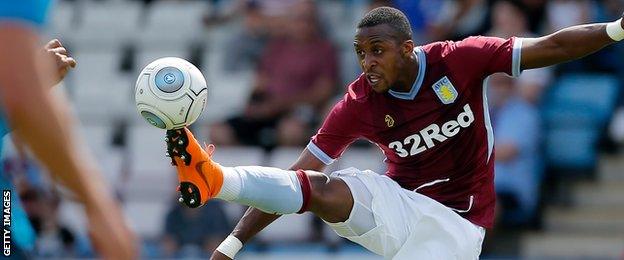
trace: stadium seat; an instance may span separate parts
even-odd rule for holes
[[[354,51],[351,46],[347,47],[342,47],[339,53],[340,70],[341,78],[341,82],[340,88],[346,90],[347,86],[352,82],[360,75],[361,71],[358,64],[357,58]]]
[[[546,155],[546,159],[551,167],[562,169],[587,169],[591,170],[595,166],[597,158],[597,152],[596,145],[599,137],[599,133],[593,129],[550,129],[545,137]]]
[[[268,242],[281,243],[287,242],[292,243],[299,241],[304,241],[309,238],[312,232],[312,225],[313,213],[305,213],[300,215],[296,214],[284,215],[274,222],[261,232],[259,233],[258,237],[263,240]]]
[[[296,161],[303,149],[302,147],[279,147],[272,151],[270,158],[267,166],[275,167],[283,169],[287,169]]]
[[[58,218],[60,223],[68,228],[73,231],[82,234],[87,234],[87,220],[83,210],[83,207],[78,203],[67,200],[62,200],[62,202],[60,203],[58,212],[59,216]]]
[[[557,83],[547,95],[545,99],[550,106],[570,106],[579,107],[592,113],[593,117],[597,118],[598,123],[605,123],[611,116],[617,100],[619,88],[619,83],[617,78],[609,75],[591,74],[572,74],[562,76]]]
[[[208,11],[210,7],[206,1],[155,1],[146,9],[147,15],[147,19],[145,25],[136,37],[139,42],[142,49],[156,49],[169,48],[179,46],[183,46],[187,47],[194,42],[204,40],[205,33],[202,21],[203,14]]]
[[[133,95],[135,76],[123,74],[119,73],[118,67],[120,58],[119,52],[111,51],[92,52],[77,52],[75,56],[79,63],[75,70],[67,76],[68,90],[73,103],[80,117],[84,122],[95,121],[101,123],[119,117],[130,115],[129,111],[134,111],[133,107]]]
[[[570,127],[574,128],[581,127],[596,127],[605,122],[599,118],[601,117],[595,115],[597,112],[595,108],[587,105],[565,104],[546,104],[543,114],[545,124],[545,127],[552,128],[566,128]]]
[[[250,72],[226,73],[222,73],[214,74],[210,73],[205,75],[208,86],[208,99],[206,107],[206,111],[200,118],[201,121],[213,121],[222,120],[226,118],[240,113],[244,108],[253,84],[253,74]]]
[[[217,147],[213,155],[213,159],[217,162],[224,166],[239,166],[256,165],[260,165],[264,164],[264,151],[259,148],[255,147],[227,147]]]
[[[44,40],[56,38],[62,40],[64,44],[73,45],[72,40],[75,34],[75,30],[78,24],[76,20],[77,14],[75,11],[75,2],[59,1],[53,8],[49,21],[49,26],[45,32],[46,37]]]
[[[104,125],[89,124],[80,127],[79,132],[81,136],[85,141],[96,160],[101,171],[109,185],[113,186],[117,185],[120,181],[124,158],[122,152],[111,146],[112,130],[110,126]]]
[[[78,1],[76,4],[77,18],[79,26],[72,40],[75,44],[77,48],[84,50],[100,50],[105,49],[114,50],[118,49],[121,45],[131,42],[139,30],[139,20],[142,10],[141,2],[135,1],[109,2],[111,1]]]
[[[188,53],[189,55],[188,49],[184,46],[179,46],[175,48],[161,49],[145,49],[139,48],[140,51],[137,53],[136,62],[136,75],[147,65],[157,59],[165,57],[177,57],[185,59],[188,59]]]
[[[125,183],[124,189],[126,197],[138,200],[166,200],[174,194],[178,183],[175,170],[170,164],[170,159],[165,156],[166,146],[164,139],[165,131],[145,124],[138,126],[131,126],[129,133],[129,144],[131,164],[130,167],[130,177]]]
[[[570,74],[563,75],[544,97],[545,103],[543,110],[545,130],[545,142],[546,162],[547,168],[568,173],[575,172],[582,174],[591,173],[595,168],[597,157],[597,147],[600,135],[606,127],[615,107],[619,90],[618,79],[612,76],[597,74]]]
[[[350,3],[346,3],[346,1],[323,1],[323,4],[318,5],[319,9],[320,20],[325,23],[321,24],[325,27],[330,38],[335,42],[340,44],[345,43],[352,43],[355,33],[354,29],[358,21],[367,10],[368,7],[365,1],[351,1]]]
[[[138,236],[149,239],[152,238],[156,238],[161,234],[164,229],[164,223],[167,211],[173,200],[154,200],[152,201],[143,201],[137,202],[133,201],[129,201],[124,205],[123,210],[124,213],[131,229],[136,232]]]
[[[232,20],[218,26],[205,28],[205,32],[207,37],[207,43],[211,51],[222,52],[227,49],[229,41],[234,37],[241,33],[244,28],[240,21],[236,20]]]
[[[246,206],[235,203],[230,202],[226,202],[222,205],[229,223],[234,226],[241,218],[248,207]]]

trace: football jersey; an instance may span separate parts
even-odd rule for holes
[[[520,75],[521,38],[505,39],[479,36],[457,41],[437,42],[414,48],[420,64],[417,79],[409,92],[397,92],[377,93],[373,91],[365,76],[361,75],[349,85],[348,90],[343,99],[337,103],[306,148],[327,165],[341,155],[348,145],[359,138],[367,139],[380,147],[386,157],[387,175],[405,188],[428,196],[447,206],[472,222],[483,227],[491,227],[493,222],[495,199],[493,179],[494,169],[493,134],[488,111],[486,94],[487,76],[497,72],[503,72],[513,76]]]

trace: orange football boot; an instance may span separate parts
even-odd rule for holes
[[[208,152],[203,149],[190,131],[186,127],[182,129],[168,130],[165,139],[167,143],[167,156],[172,158],[172,164],[176,166],[178,177],[180,183],[179,190],[181,194],[179,201],[191,208],[195,208],[203,205],[210,199],[215,197],[219,192],[223,184],[223,172],[221,166],[217,163],[211,160],[211,156],[214,149],[213,145],[207,146]]]

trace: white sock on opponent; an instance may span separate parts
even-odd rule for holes
[[[222,167],[224,178],[223,185],[220,192],[216,197],[227,201],[235,202],[253,207],[265,212],[273,214],[289,214],[298,212],[302,208],[303,202],[303,194],[300,182],[295,171],[288,171],[277,168],[254,166],[240,166],[238,167]]]

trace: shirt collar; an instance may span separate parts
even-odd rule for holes
[[[408,100],[414,100],[423,82],[426,69],[426,56],[424,52],[420,47],[415,47],[414,51],[418,58],[419,65],[419,69],[417,77],[410,91],[408,92],[402,92],[391,90],[390,89],[388,93],[394,97],[399,99]]]

